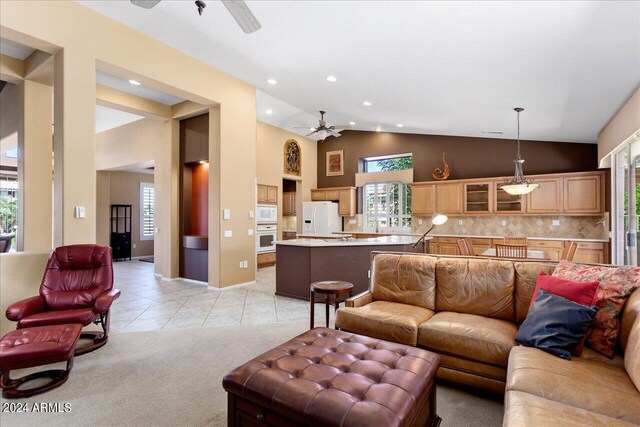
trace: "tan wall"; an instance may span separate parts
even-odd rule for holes
[[[97,197],[100,208],[97,218],[97,228],[96,243],[109,246],[110,240],[110,204],[132,204],[132,257],[149,256],[154,254],[154,240],[140,240],[140,183],[154,183],[154,176],[151,174],[116,171],[107,172],[99,171],[97,181]]]
[[[21,121],[21,113],[18,107],[19,97],[19,89],[17,84],[7,84],[5,86],[0,94],[0,139],[3,139],[12,134],[18,131]]]
[[[311,201],[310,190],[317,187],[317,155],[316,142],[312,140],[262,122],[257,122],[257,182],[261,184],[278,186],[278,233],[280,238],[285,225],[282,216],[282,182],[283,178],[295,180],[301,180],[302,188],[302,199],[297,201],[298,206],[297,210],[299,217],[302,213],[301,205],[302,201]],[[302,176],[298,177],[284,174],[284,144],[289,139],[294,139],[300,144],[302,155]],[[298,228],[302,223],[301,219],[297,218]]]
[[[639,88],[612,118],[598,136],[598,159],[600,161],[635,133],[640,131],[640,90]]]
[[[0,314],[0,337],[16,327],[16,323],[8,320],[4,314],[8,306],[17,301],[34,296],[39,295],[39,288],[49,254],[49,252],[34,252],[30,253],[16,253],[0,254]]]
[[[143,84],[204,105],[215,106],[219,109],[218,144],[220,169],[218,200],[220,207],[231,208],[236,214],[219,226],[233,232],[233,238],[219,240],[220,267],[216,285],[224,286],[255,280],[254,268],[239,269],[239,260],[253,260],[255,253],[254,237],[247,235],[247,229],[255,227],[247,212],[254,209],[256,165],[256,131],[255,88],[198,60],[74,2],[30,1],[3,1],[0,21],[3,37],[55,55],[56,142],[64,144],[64,150],[56,150],[56,164],[64,170],[56,175],[56,242],[70,243],[96,241],[96,176],[93,156],[95,135],[94,116],[96,98],[95,69],[138,80]],[[178,239],[173,237],[173,229],[160,231],[160,238],[169,240],[160,254],[162,264],[172,266],[178,252]],[[87,219],[73,219],[74,205],[86,206]],[[174,181],[163,179],[161,191],[171,195],[176,187]],[[167,213],[177,214],[173,198],[163,197]],[[170,165],[165,168],[167,178],[177,177]],[[177,272],[172,268],[162,275],[173,277]],[[173,217],[162,220],[174,222]]]
[[[150,119],[143,119],[96,134],[95,138],[96,144],[96,170],[107,170],[145,163],[153,164],[157,154],[157,146],[161,144],[163,137],[163,127],[161,121]]]

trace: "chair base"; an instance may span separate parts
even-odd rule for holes
[[[56,388],[66,382],[73,366],[73,356],[67,363],[66,370],[58,369],[38,372],[15,379],[11,379],[9,371],[0,372],[0,385],[2,389],[2,397],[9,399],[24,398],[43,393]],[[19,387],[28,382],[40,378],[49,378],[52,380],[44,385],[28,389],[20,390]]]
[[[92,342],[86,345],[79,346],[75,349],[74,356],[79,356],[96,350],[106,344],[108,340],[108,336],[104,332],[94,331],[96,332],[91,331],[87,332],[82,332],[80,336],[79,340],[88,339]]]

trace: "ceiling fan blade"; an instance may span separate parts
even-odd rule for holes
[[[350,125],[338,125],[336,126],[332,126],[332,129],[339,130],[350,129],[353,127]]]
[[[329,134],[334,137],[336,137],[336,138],[341,136],[341,134],[339,132],[331,131]]]
[[[244,1],[240,0],[221,0],[224,5],[236,21],[243,31],[247,34],[252,33],[260,29],[261,25]]]
[[[157,5],[161,0],[130,0],[130,1],[133,5],[147,9],[150,9]]]
[[[305,137],[308,137],[316,133],[316,131],[312,131],[314,132],[311,132],[305,135]]]

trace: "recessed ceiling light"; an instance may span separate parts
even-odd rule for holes
[[[377,132],[381,132],[382,130],[383,129],[379,126],[375,128],[376,133]]]
[[[131,79],[129,81],[130,84],[137,86],[141,85],[142,84],[138,81]]]
[[[397,126],[395,127],[402,128],[404,127],[404,125],[399,123],[395,125]]]
[[[268,78],[270,79],[267,79],[267,83],[271,84],[272,85],[276,85],[277,83],[278,82],[274,79],[272,78]]]
[[[326,77],[326,80],[330,82],[336,82],[337,80],[338,79],[334,76],[330,75]]]
[[[372,103],[368,101],[364,101],[362,104],[365,106],[370,106],[374,105]]]
[[[349,125],[354,126],[356,125],[356,122],[351,121],[350,123],[349,121]]]
[[[264,112],[268,115],[270,115],[274,112],[273,111],[272,109],[268,109]]]

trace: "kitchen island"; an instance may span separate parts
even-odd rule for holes
[[[347,281],[354,285],[353,291],[354,295],[367,290],[369,285],[370,254],[374,251],[409,252],[429,253],[429,236],[425,242],[412,249],[412,245],[420,238],[416,236],[394,236],[360,239],[300,239],[281,241],[276,241],[276,295],[308,300],[310,283],[318,281],[335,280]]]

